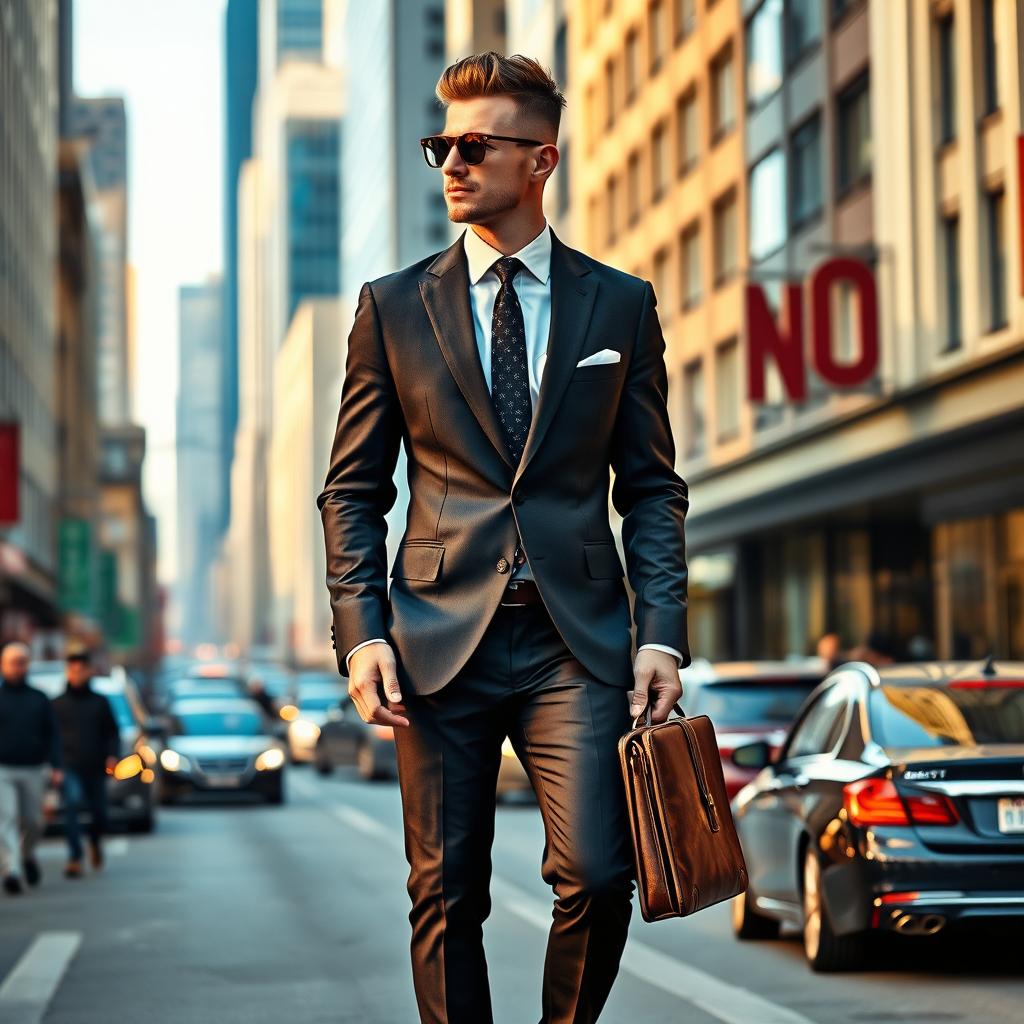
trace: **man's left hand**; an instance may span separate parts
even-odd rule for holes
[[[635,684],[631,699],[631,715],[635,717],[643,713],[648,701],[652,701],[652,723],[656,724],[666,721],[673,706],[680,700],[683,691],[679,676],[678,661],[672,654],[654,649],[646,649],[638,651],[634,664],[634,678]]]

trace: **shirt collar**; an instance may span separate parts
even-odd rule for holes
[[[549,281],[552,244],[550,228],[545,220],[544,227],[536,237],[512,255],[521,260],[524,265],[541,283],[545,284]],[[467,258],[470,283],[475,285],[503,254],[480,237],[470,226],[464,234],[464,246]]]

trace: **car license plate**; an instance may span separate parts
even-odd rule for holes
[[[226,774],[213,774],[206,777],[207,784],[211,787],[216,788],[234,788],[240,786],[240,779],[238,776]]]
[[[1024,798],[1002,798],[998,800],[997,810],[999,831],[1003,833],[1024,833]]]

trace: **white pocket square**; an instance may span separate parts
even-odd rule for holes
[[[576,365],[580,367],[594,365],[615,363],[620,360],[621,354],[618,350],[604,349],[590,355],[579,361]]]

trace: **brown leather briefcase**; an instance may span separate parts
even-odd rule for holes
[[[747,871],[730,810],[719,751],[712,723],[705,715],[687,719],[677,704],[678,716],[652,726],[650,707],[633,721],[633,728],[620,739],[619,748],[634,847],[636,873],[642,916],[647,922],[691,914],[747,890]]]

